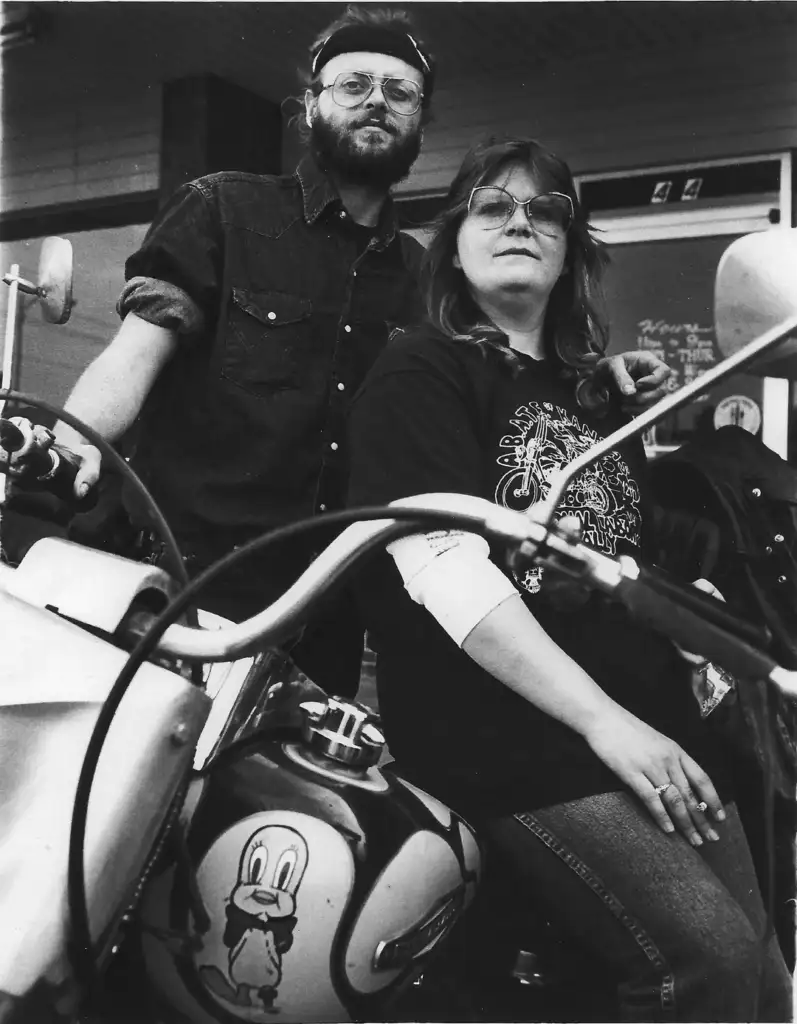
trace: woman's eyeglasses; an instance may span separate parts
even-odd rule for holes
[[[472,190],[468,205],[468,213],[477,224],[485,229],[501,228],[509,222],[518,206],[522,207],[533,230],[547,236],[556,236],[566,233],[574,220],[574,210],[571,198],[565,194],[554,192],[542,194],[525,201],[518,200],[503,188],[496,186],[478,186]]]
[[[386,103],[391,110],[398,114],[406,116],[412,115],[420,108],[423,94],[420,88],[413,82],[402,78],[387,78],[356,71],[347,71],[339,74],[332,83],[322,87],[321,91],[329,89],[334,102],[340,106],[349,109],[357,107],[369,97],[376,86],[380,86]]]

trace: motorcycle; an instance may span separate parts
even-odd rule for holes
[[[365,554],[409,533],[444,527],[471,530],[488,538],[515,570],[538,564],[605,592],[688,650],[698,651],[741,679],[764,679],[792,698],[797,697],[797,675],[775,664],[760,637],[717,602],[628,557],[612,558],[586,547],[577,535],[554,522],[554,514],[570,483],[608,451],[797,332],[797,314],[784,286],[757,302],[762,267],[769,274],[776,261],[758,251],[760,235],[732,244],[718,270],[718,334],[731,350],[724,361],[599,443],[560,472],[545,498],[523,514],[463,495],[423,495],[379,508],[332,513],[282,528],[237,550],[188,583],[173,552],[174,573],[53,538],[38,540],[15,568],[0,563],[2,788],[0,802],[5,841],[0,850],[3,937],[0,943],[0,1021],[265,1022],[278,1013],[284,1021],[485,1019],[462,1002],[439,968],[466,930],[482,871],[478,842],[469,824],[387,764],[378,717],[366,706],[328,696],[295,674],[280,647]],[[192,612],[204,585],[233,563],[298,533],[332,525],[347,527],[279,600],[251,619],[234,625]],[[543,922],[535,949],[524,932],[499,945],[509,956],[494,978],[514,978],[518,991],[541,990],[575,968],[573,954]],[[69,454],[56,448],[47,468],[33,461],[34,486],[69,486]],[[0,447],[34,455],[36,438],[18,423],[0,420]],[[518,1014],[514,995],[490,1019],[545,1019],[540,1003]],[[81,423],[76,426],[105,453],[113,451]],[[794,233],[789,233],[792,270],[797,253]]]

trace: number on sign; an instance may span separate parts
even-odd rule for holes
[[[664,180],[656,183],[653,190],[650,201],[652,203],[663,203],[667,202],[672,186],[672,180]]]
[[[703,183],[703,178],[688,178],[684,186],[681,196],[681,201],[697,200]]]

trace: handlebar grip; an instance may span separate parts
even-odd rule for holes
[[[73,505],[79,503],[83,509],[94,503],[94,498],[90,495],[88,499],[77,499],[74,494],[74,482],[81,465],[79,457],[68,448],[54,443],[49,448],[32,447],[25,451],[30,442],[24,431],[8,420],[0,419],[0,447],[10,455],[19,452],[23,454],[14,477],[15,486],[22,491],[51,494],[61,501]]]
[[[25,445],[25,436],[18,426],[3,418],[0,418],[0,445],[7,453],[13,453],[20,450]]]
[[[53,445],[50,449],[32,454],[30,463],[32,479],[30,483],[34,489],[45,490],[64,502],[74,502],[78,500],[74,494],[74,482],[80,467],[80,460],[72,451],[59,445]],[[27,482],[23,476],[22,482],[24,487]]]
[[[759,648],[767,648],[773,636],[767,627],[753,624],[734,614],[724,602],[684,582],[657,566],[655,567],[640,567],[640,577],[656,589],[659,594],[673,597],[680,604],[696,612],[702,618]]]
[[[702,654],[737,677],[752,679],[768,678],[778,664],[768,655],[754,647],[736,631],[732,632],[704,618],[697,612],[680,604],[678,599],[662,590],[653,574],[642,568],[637,578],[624,577],[613,591],[613,596],[622,602],[634,617],[666,635],[682,648]],[[666,622],[666,631],[661,627]]]

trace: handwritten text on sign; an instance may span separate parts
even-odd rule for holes
[[[717,362],[718,357],[713,326],[702,326],[697,323],[670,323],[664,320],[643,319],[637,322],[637,347],[655,352],[674,371],[667,384],[669,390],[674,391],[698,377]]]

